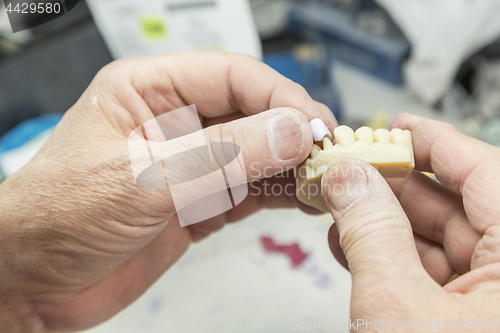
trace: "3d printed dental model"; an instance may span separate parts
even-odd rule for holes
[[[337,143],[335,147],[330,139],[324,137],[322,150],[318,145],[314,144],[310,157],[304,163],[295,169],[295,175],[297,183],[297,198],[305,204],[316,208],[324,212],[328,212],[321,190],[321,181],[323,174],[333,162],[342,158],[351,157],[361,159],[376,167],[384,178],[403,178],[410,174],[415,166],[411,132],[407,130],[395,129],[391,130],[379,129],[374,132],[370,127],[361,127],[355,132],[347,126],[340,126],[333,131]]]

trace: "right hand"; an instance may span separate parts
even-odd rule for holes
[[[440,330],[449,318],[451,326],[455,320],[475,321],[474,330],[478,331],[477,320],[500,320],[497,315],[500,304],[500,203],[500,179],[497,174],[500,169],[500,149],[466,136],[451,125],[403,113],[394,119],[390,127],[412,130],[417,170],[435,173],[441,185],[415,170],[407,179],[388,180],[393,192],[375,169],[362,161],[350,159],[337,162],[325,174],[323,181],[327,202],[336,222],[329,234],[330,246],[336,258],[352,272],[353,284],[351,320],[363,319],[378,322],[383,320],[395,323],[401,321],[423,322],[425,330],[429,320],[439,320]],[[346,180],[365,189],[358,198],[346,198],[329,194],[325,185],[346,184]],[[462,275],[441,289],[456,271]],[[332,172],[339,168],[351,170],[347,173]]]

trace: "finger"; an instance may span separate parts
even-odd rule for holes
[[[270,177],[286,172],[307,158],[312,147],[312,136],[308,121],[301,113],[294,109],[286,108],[281,108],[264,112],[253,116],[240,119],[232,122],[214,126],[205,130],[205,135],[211,145],[220,142],[230,142],[236,144],[240,149],[243,156],[242,161],[244,165],[248,182]],[[223,156],[219,156],[214,152],[216,163],[222,166],[226,160],[230,160],[226,153],[233,153],[224,151]]]
[[[391,179],[387,180],[394,192],[410,221],[414,232],[442,245],[453,269],[460,274],[464,274],[470,270],[471,257],[476,247],[480,237],[472,228],[465,214],[462,203],[462,197],[429,178],[419,172],[415,171],[405,179]]]
[[[484,286],[482,293],[488,295],[496,294],[498,291],[498,282],[500,279],[500,265],[496,264],[479,267],[464,275],[459,277],[442,288],[449,293],[470,294],[478,289],[482,286]]]
[[[350,271],[353,276],[353,283],[367,287],[376,283],[389,283],[396,281],[422,281],[418,284],[430,286],[432,281],[422,266],[415,244],[411,227],[409,222],[397,200],[382,176],[368,163],[354,159],[342,159],[331,166],[322,178],[322,186],[328,207],[333,216],[339,230],[340,243],[349,264]]]
[[[203,123],[204,127],[208,127],[221,124],[232,121],[240,119],[246,117],[246,116],[243,112],[239,111],[234,113],[218,117],[212,118],[204,118]],[[317,102],[315,102],[319,109],[321,113],[325,115],[325,117],[329,117],[332,113],[330,109],[325,105],[321,103]],[[338,122],[334,119],[334,126],[336,127],[338,126]]]
[[[415,241],[417,250],[423,266],[432,279],[441,285],[446,284],[455,273],[455,271],[450,264],[446,254],[442,246],[423,237],[415,233]]]
[[[419,235],[415,234],[415,240],[417,251],[421,259],[422,265],[430,276],[432,278],[439,284],[444,285],[455,273],[447,259],[446,255],[442,247],[438,244],[430,241],[424,238]],[[348,263],[341,246],[339,242],[339,234],[336,225],[333,225],[330,229],[328,237],[330,248],[332,253],[337,260],[344,268],[348,269]]]
[[[187,52],[177,56],[170,66],[173,70],[169,71],[173,84],[187,103],[200,105],[199,113],[211,117],[216,111],[217,115],[232,113],[239,110],[249,116],[272,108],[290,107],[301,111],[310,120],[320,117],[333,131],[335,119],[333,114],[327,115],[323,114],[304,88],[283,76],[270,67],[252,57],[234,54],[211,52]],[[175,62],[192,64],[189,70],[185,70]],[[199,73],[204,73],[203,77]]]
[[[217,125],[237,120],[246,117],[246,116],[243,112],[239,111],[234,113],[218,117],[212,118],[204,118],[204,119],[203,123],[204,127],[208,127]]]
[[[481,162],[492,153],[491,147],[485,143],[467,136],[460,132],[453,126],[449,124],[424,118],[409,114],[402,114],[395,117],[392,121],[390,127],[395,129],[395,127],[412,131],[416,162],[416,169],[423,171],[434,172],[439,181],[446,187],[457,193],[462,193],[462,189],[468,177]]]
[[[249,184],[249,192],[247,197],[238,205],[222,214],[202,222],[189,227],[193,240],[198,241],[204,239],[212,233],[222,228],[225,224],[239,221],[263,209],[297,208],[310,215],[319,215],[324,213],[302,203],[296,197],[296,182],[293,173],[289,171],[281,175],[271,178],[253,182]]]
[[[210,127],[201,132],[197,132],[177,139],[164,142],[148,141],[151,156],[140,155],[131,149],[131,161],[137,161],[138,169],[149,164],[152,158],[156,163],[139,174],[136,181],[144,187],[149,186],[153,189],[159,186],[167,186],[173,194],[168,204],[173,205],[174,199],[177,210],[205,197],[224,191],[229,187],[233,189],[253,181],[269,177],[288,171],[306,159],[312,147],[312,136],[308,121],[303,114],[296,110],[288,108],[281,108],[268,111],[227,123]],[[144,150],[138,146],[138,151],[143,154]],[[156,168],[157,163],[161,168]],[[207,209],[215,208],[206,206]]]
[[[208,236],[212,233],[220,229],[227,223],[232,223],[243,219],[255,213],[264,208],[268,209],[287,208],[296,208],[298,200],[295,199],[295,180],[292,171],[287,173],[271,178],[253,182],[249,185],[249,192],[247,197],[238,205],[222,214],[191,226],[189,228],[192,237],[194,241],[198,241]]]
[[[333,113],[328,106],[322,103],[315,101],[315,103],[319,110],[324,116],[325,117],[321,119],[329,119],[332,121],[333,129],[334,129],[339,126],[337,119],[333,116],[333,121],[332,119],[332,115]]]
[[[328,235],[328,241],[330,249],[335,258],[345,269],[349,270],[348,262],[343,251],[341,246],[340,245],[340,237],[336,224],[333,224],[330,228]]]
[[[417,170],[434,172],[439,181],[447,188],[464,196],[464,207],[470,222],[476,232],[481,235],[489,226],[498,222],[492,222],[492,217],[499,216],[500,212],[500,206],[496,205],[491,198],[495,198],[500,187],[500,179],[497,175],[500,162],[500,150],[497,148],[463,134],[449,124],[431,120],[408,114],[403,114],[396,117],[391,124],[391,128],[396,127],[412,131]]]
[[[123,60],[108,66],[105,72],[112,73],[112,88],[122,87],[124,82],[131,83],[145,104],[137,103],[132,106],[130,111],[134,114],[139,114],[138,110],[150,109],[155,117],[168,111],[195,104],[201,116],[210,118],[222,116],[241,111],[246,115],[253,115],[273,108],[290,107],[296,109],[303,113],[309,121],[316,118],[322,119],[332,132],[336,122],[332,113],[323,114],[303,87],[286,78],[265,64],[251,57],[245,55],[204,51],[189,51],[161,56]],[[114,95],[120,94],[119,100],[130,102],[130,95],[115,89]],[[124,68],[140,68],[140,71],[124,71]]]
[[[247,116],[243,112],[239,111],[234,113],[218,117],[212,118],[205,118],[203,122],[204,127],[208,127],[221,124],[232,121],[240,119]],[[332,113],[330,109],[325,105],[319,102],[315,102],[319,110],[325,117],[329,117]],[[335,118],[334,123],[334,127],[339,126],[337,121]]]

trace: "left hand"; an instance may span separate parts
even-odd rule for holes
[[[260,62],[248,56],[197,51],[160,56],[120,60],[102,69],[82,97],[66,114],[47,143],[32,161],[0,186],[0,302],[13,314],[0,319],[21,317],[12,325],[21,325],[18,331],[50,330],[69,331],[86,329],[105,321],[134,301],[180,257],[192,242],[202,239],[228,222],[236,221],[264,207],[294,207],[298,204],[293,194],[274,197],[257,192],[258,186],[250,187],[251,194],[239,205],[226,213],[187,228],[180,228],[170,190],[147,190],[136,185],[131,169],[127,138],[132,131],[149,120],[170,111],[195,104],[205,127],[203,133],[209,142],[233,142],[241,148],[249,182],[283,173],[288,176],[268,180],[293,187],[294,179],[286,172],[307,158],[312,146],[312,137],[308,121],[320,117],[332,130],[337,124],[331,112],[324,106],[314,102],[304,89]],[[182,172],[195,172],[198,167],[213,168],[209,161],[186,164]],[[189,195],[195,196],[198,189],[193,187]]]

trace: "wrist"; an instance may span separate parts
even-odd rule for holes
[[[11,178],[0,184],[0,326],[4,332],[44,332],[43,323],[37,314],[33,306],[26,298],[20,287],[22,280],[17,272],[19,263],[23,261],[21,257],[24,252],[21,246],[22,242],[19,238],[21,233],[19,228],[24,220],[21,213],[24,211],[15,202],[21,202],[17,197],[15,179]]]

